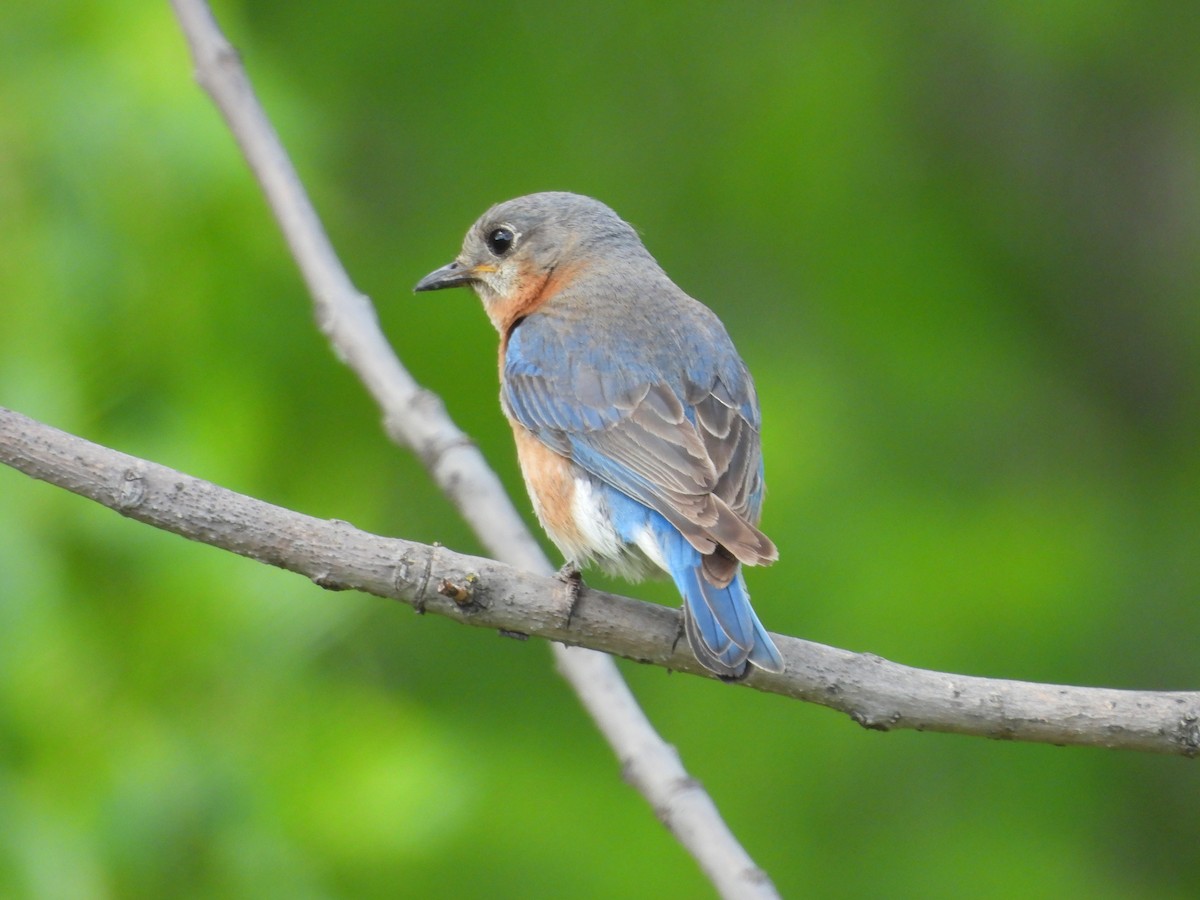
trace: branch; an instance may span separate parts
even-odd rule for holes
[[[659,605],[583,588],[573,610],[560,581],[527,573],[491,560],[458,554],[442,548],[368,534],[344,522],[315,519],[239,494],[170,469],[86,441],[0,407],[0,462],[93,500],[141,522],[298,573],[329,589],[354,589],[403,601],[420,611],[446,616],[462,623],[541,637],[704,677],[713,677],[679,640],[679,612]],[[931,672],[786,636],[772,635],[788,665],[778,676],[756,670],[741,684],[838,709],[866,728],[929,730],[1034,742],[1096,746],[1189,756],[1200,753],[1200,692],[1145,692],[1029,683]]]
[[[468,438],[453,424],[438,397],[420,388],[400,363],[382,335],[371,302],[356,290],[339,262],[287,156],[259,103],[238,59],[203,0],[171,0],[194,58],[197,79],[219,108],[265,194],[311,293],[318,323],[341,359],[356,373],[383,410],[385,427],[393,440],[411,447],[490,553],[511,564],[532,572],[548,573],[553,569],[506,496],[500,481]],[[723,896],[776,898],[775,888],[732,835],[701,785],[689,776],[674,750],[658,736],[609,657],[555,645],[556,664],[615,752],[625,773]]]

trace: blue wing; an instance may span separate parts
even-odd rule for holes
[[[758,405],[751,378],[722,327],[706,309],[707,316],[694,323],[681,355],[678,333],[673,346],[663,346],[644,332],[622,336],[621,347],[606,346],[595,330],[582,331],[546,312],[527,318],[511,334],[506,348],[502,400],[510,414],[545,443],[605,483],[663,515],[702,555],[716,555],[708,564],[713,575],[729,557],[750,564],[771,563],[778,555],[772,543],[756,527],[762,502],[763,482]],[[717,581],[727,584],[733,569],[729,569]]]

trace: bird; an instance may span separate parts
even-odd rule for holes
[[[577,574],[587,564],[633,581],[666,572],[682,595],[684,634],[700,665],[727,681],[745,677],[751,666],[774,674],[784,670],[783,658],[751,606],[741,566],[769,565],[778,559],[777,546],[758,528],[764,492],[760,409],[752,377],[716,314],[676,286],[644,245],[636,230],[601,201],[575,193],[542,191],[493,205],[468,230],[458,257],[418,281],[415,293],[464,286],[474,289],[499,336],[500,401],[513,432],[521,470],[539,522],[568,562],[562,571]]]

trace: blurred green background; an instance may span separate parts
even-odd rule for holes
[[[527,510],[497,395],[494,333],[468,292],[413,297],[410,285],[455,254],[465,228],[492,202],[537,189],[570,189],[600,197],[634,223],[674,279],[720,313],[759,381],[769,487],[764,526],[781,548],[781,563],[749,575],[758,610],[770,629],[955,673],[1147,689],[1200,689],[1200,53],[1200,18],[1189,3],[1042,3],[470,4],[258,0],[217,6],[357,285],[372,296],[399,355],[479,443]],[[0,467],[0,894],[7,897],[699,897],[711,889],[652,816],[551,667],[547,646],[501,639],[365,596],[326,593],[300,578],[156,531]],[[307,295],[229,135],[191,77],[191,63],[166,3],[62,1],[0,6],[0,403],[91,439],[303,512],[474,553],[480,548],[410,455],[385,441],[375,409],[313,328]],[[913,733],[873,734],[824,709],[622,662],[643,705],[786,896],[1186,898],[1200,895],[1199,772],[1189,760]],[[629,586],[592,582],[674,605],[669,585]]]

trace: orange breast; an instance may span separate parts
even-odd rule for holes
[[[525,482],[539,520],[553,541],[568,558],[579,559],[587,555],[582,536],[575,520],[573,509],[575,490],[575,478],[570,461],[545,445],[520,423],[513,421],[512,426],[520,465]]]
[[[581,263],[570,263],[548,271],[523,270],[518,281],[518,288],[509,295],[495,299],[488,305],[487,312],[502,337],[501,346],[502,355],[510,331],[514,323],[524,317],[529,316],[559,293],[573,281],[583,267]]]

